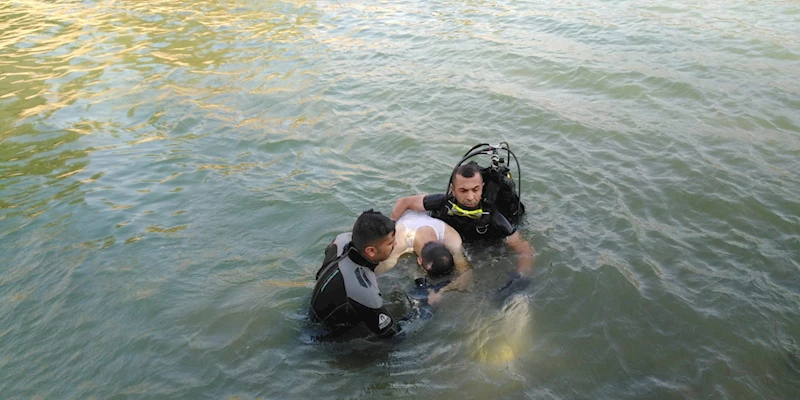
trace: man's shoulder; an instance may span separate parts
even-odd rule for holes
[[[342,273],[348,298],[366,307],[376,309],[381,307],[383,303],[377,281],[374,272],[365,267],[357,265],[353,263],[343,263],[338,267]]]
[[[440,208],[446,204],[447,195],[443,193],[437,193],[435,194],[428,194],[423,197],[423,205],[425,209],[429,211],[434,210]]]
[[[342,243],[346,244],[347,243],[351,240],[352,236],[352,232],[345,232],[337,235],[334,239],[334,243]]]
[[[328,267],[334,264],[338,264],[338,259],[343,255],[345,246],[351,241],[352,234],[349,231],[338,235],[326,246],[322,265],[316,275],[316,279],[319,280],[324,271],[328,269]]]

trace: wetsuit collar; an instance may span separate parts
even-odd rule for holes
[[[370,261],[363,255],[354,247],[352,242],[350,242],[345,246],[344,250],[347,254],[348,258],[355,263],[361,266],[366,267],[373,271],[377,267],[378,263],[374,263]]]

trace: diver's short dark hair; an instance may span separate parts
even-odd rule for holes
[[[357,250],[363,251],[366,247],[374,244],[384,239],[395,230],[395,222],[388,217],[379,212],[369,209],[361,214],[356,221],[352,230],[352,241]]]
[[[481,168],[475,161],[471,161],[467,163],[460,165],[456,170],[456,174],[462,176],[466,178],[470,178],[477,174],[480,175]]]
[[[431,264],[428,274],[433,277],[443,276],[448,274],[454,269],[454,260],[452,255],[448,249],[441,243],[434,241],[430,241],[423,246],[421,253],[422,262],[423,266]]]

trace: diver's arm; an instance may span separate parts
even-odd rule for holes
[[[396,320],[392,318],[385,306],[381,306],[380,308],[371,308],[351,300],[352,305],[361,320],[372,332],[381,337],[390,337],[402,331]]]
[[[505,241],[513,250],[517,252],[519,256],[518,261],[518,272],[522,275],[529,276],[532,272],[534,257],[536,251],[532,245],[527,241],[523,239],[519,231],[515,231],[512,235],[506,237]]]
[[[425,210],[423,203],[423,199],[426,195],[416,195],[414,196],[404,197],[397,200],[393,208],[390,216],[392,220],[398,220],[407,210],[411,210],[415,211],[424,212]]]

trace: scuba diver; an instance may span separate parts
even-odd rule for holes
[[[438,278],[449,274],[455,269],[459,277],[437,290],[430,289],[427,299],[427,304],[433,304],[441,299],[441,293],[452,290],[464,290],[471,275],[471,270],[463,253],[462,240],[458,232],[441,220],[433,218],[425,213],[409,210],[404,213],[396,222],[395,247],[389,258],[379,264],[375,271],[376,275],[381,275],[394,267],[401,255],[412,252],[416,253],[418,265],[432,278]],[[427,285],[427,280],[418,281],[416,286],[421,287]]]
[[[519,255],[517,270],[519,276],[529,276],[532,272],[535,250],[529,242],[523,239],[516,227],[525,210],[520,197],[520,190],[516,188],[509,169],[505,164],[512,156],[516,162],[518,180],[520,175],[519,162],[505,141],[498,145],[491,145],[484,143],[476,145],[465,154],[452,172],[447,190],[443,193],[404,197],[397,200],[390,215],[392,219],[397,220],[408,210],[423,212],[428,211],[432,217],[442,220],[456,230],[465,242],[502,240]],[[469,159],[479,155],[491,155],[491,166],[483,168]],[[502,152],[506,152],[506,157],[502,157]]]
[[[381,337],[391,337],[400,332],[401,328],[385,306],[376,279],[374,271],[380,262],[389,258],[394,248],[395,222],[382,214],[371,209],[358,216],[351,233],[340,234],[326,247],[324,261],[316,276],[316,284],[312,294],[310,315],[313,321],[323,323],[330,331],[328,337],[337,337],[352,333],[355,327],[363,323],[375,334]]]

